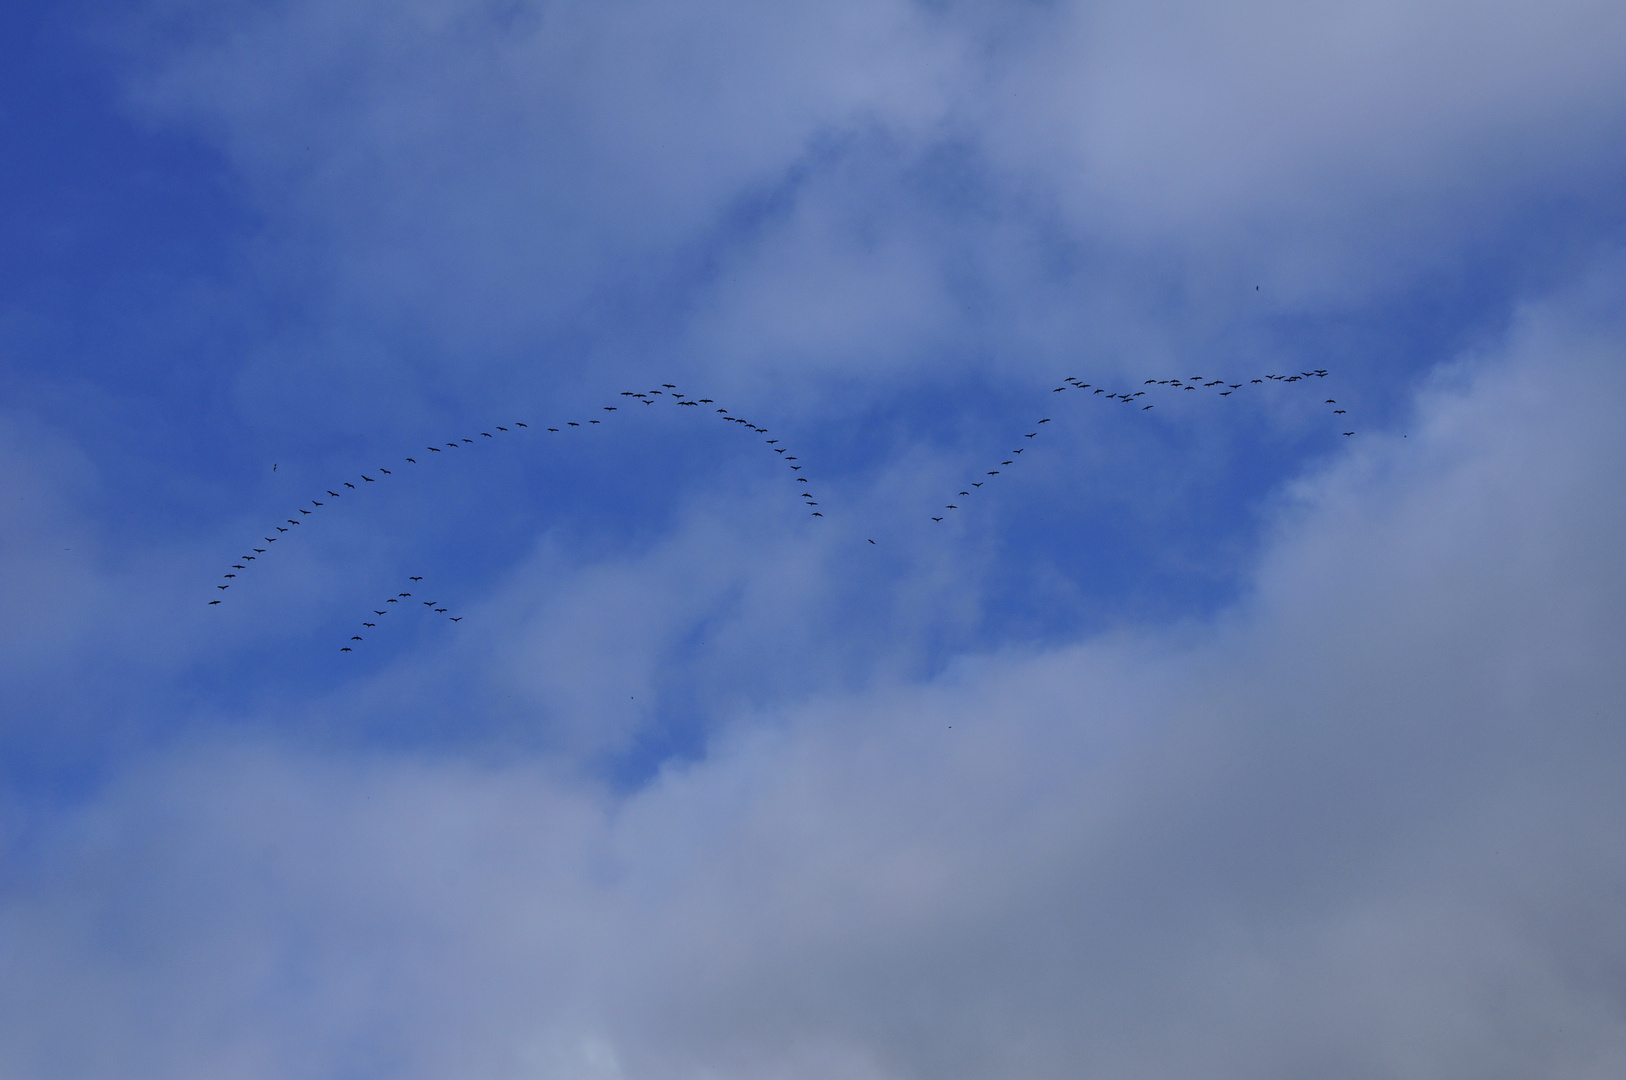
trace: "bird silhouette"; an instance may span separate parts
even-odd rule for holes
[[[343,486],[345,486],[348,488],[354,489],[356,486],[348,482],[344,482]]]
[[[227,589],[231,586],[227,585],[220,585],[216,587],[223,590]]]
[[[1338,409],[1340,410],[1333,410],[1334,414],[1343,415],[1341,414],[1346,414],[1346,410]]]
[[[412,594],[405,592],[397,594],[400,597],[410,597]]]
[[[410,580],[415,581],[420,581],[423,579],[422,576],[415,576],[410,578]]]
[[[461,621],[461,617],[452,617],[450,621]]]
[[[435,608],[436,613],[446,613],[448,609],[444,608]]]
[[[387,612],[375,610],[375,615],[383,616]]]
[[[416,463],[415,459],[409,457],[405,459],[406,461],[412,463]]]
[[[348,652],[353,651],[351,647],[341,647],[340,651]]]
[[[362,625],[367,628],[375,628],[377,624],[370,623],[365,621]]]
[[[528,425],[522,422],[515,422],[515,426],[522,427],[528,427]]]
[[[382,473],[388,475],[392,475],[391,471],[381,467],[377,470]]]
[[[220,599],[208,601],[209,605],[216,605],[221,603]]]
[[[265,553],[265,549],[251,549],[253,550],[257,553]]]
[[[372,478],[368,477],[362,474],[362,479],[367,482],[377,482]]]

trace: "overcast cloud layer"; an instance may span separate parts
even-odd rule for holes
[[[19,13],[0,129],[21,164],[1,210],[0,383],[0,1074],[18,1077],[381,1078],[1616,1077],[1626,1071],[1625,738],[1626,462],[1625,15],[1616,4],[1204,5],[171,3]],[[219,591],[221,569],[298,506],[313,512]],[[451,611],[362,629],[369,609],[409,590]],[[619,396],[668,383],[714,402],[687,412]],[[767,427],[804,471],[712,409]],[[1227,377],[1231,396],[1146,385]],[[1152,401],[1110,404],[1065,377]]]

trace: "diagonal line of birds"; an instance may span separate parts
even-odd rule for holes
[[[800,460],[766,428],[716,405],[714,399],[685,394],[673,384],[665,383],[647,391],[621,391],[622,404],[600,406],[605,417],[562,421],[560,426],[533,427],[524,420],[479,431],[479,438],[494,440],[540,431],[559,436],[587,430],[637,403],[649,408],[665,402],[684,408],[706,408],[712,416],[760,435],[764,446],[789,468],[792,482],[806,486],[796,489],[811,517],[825,517]],[[1052,393],[1073,393],[1125,405],[1143,412],[1154,409],[1156,402],[1141,399],[1160,394],[1211,390],[1220,398],[1274,383],[1288,384],[1327,377],[1326,368],[1289,375],[1267,375],[1231,383],[1224,379],[1189,378],[1147,379],[1137,391],[1110,392],[1069,376]],[[220,605],[239,576],[251,572],[251,565],[272,552],[270,545],[280,541],[345,498],[365,489],[345,479],[319,491],[323,498],[310,498],[310,509],[300,505],[292,516],[264,531],[231,565],[216,588],[220,594],[207,602],[209,606]],[[1029,443],[1012,449],[1007,457],[959,492],[957,499],[974,499],[984,487],[1021,462],[1019,456],[1033,446]],[[423,453],[446,454],[482,444],[476,438],[464,437],[438,445],[426,445]],[[397,474],[384,466],[356,475],[363,485],[386,482]],[[1053,420],[1048,417],[1037,420],[1023,438],[1036,439]],[[374,611],[381,617],[390,610],[386,605],[406,598],[405,592]],[[406,455],[401,463],[410,468],[418,466],[418,457]],[[947,512],[962,510],[960,501],[943,506]],[[1339,418],[1348,415],[1344,408],[1332,408],[1331,413]],[[430,608],[440,614],[447,610],[430,601]],[[946,521],[946,515],[931,515],[934,522]],[[1325,405],[1337,406],[1336,399],[1326,399]],[[1350,437],[1356,433],[1350,429],[1340,434]],[[450,617],[455,623],[463,617]],[[359,634],[353,640],[366,640]],[[341,651],[353,651],[347,645]]]
[[[1177,392],[1214,391],[1221,398],[1275,382],[1286,384],[1327,377],[1326,368],[1289,375],[1272,374],[1231,383],[1224,379],[1207,379],[1199,375],[1184,379],[1146,379],[1139,390],[1108,393],[1104,387],[1094,387],[1073,377],[1064,378],[1063,385],[1053,389],[1052,393],[1080,392],[1091,399],[1114,402],[1134,407],[1139,413],[1154,409],[1156,402],[1141,400],[1152,394]],[[1004,475],[1004,470],[1020,464],[1020,455],[1032,447],[1032,443],[1012,449],[996,468],[983,469],[980,480],[968,482],[965,490],[960,490],[955,498],[975,498],[986,485],[999,482],[992,479]],[[1043,425],[1051,423],[1053,418],[1046,417],[1036,421],[1022,438],[1035,440],[1044,430]],[[963,505],[958,502],[943,506],[944,511],[960,511]],[[1333,408],[1330,413],[1340,417],[1347,416],[1347,409]],[[933,522],[943,522],[949,515],[933,515]],[[1325,405],[1337,406],[1336,399],[1326,399]],[[1342,431],[1343,436],[1353,436],[1355,431]]]

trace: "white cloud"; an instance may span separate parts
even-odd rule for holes
[[[737,723],[697,762],[615,798],[544,762],[487,767],[399,757],[350,761],[276,746],[178,751],[138,763],[72,826],[52,826],[6,892],[0,1060],[9,1075],[646,1077],[1177,1076],[1615,1077],[1626,1063],[1618,972],[1626,931],[1620,913],[1622,626],[1622,348],[1616,267],[1570,297],[1525,309],[1504,347],[1462,360],[1419,400],[1416,423],[1402,433],[1364,435],[1286,511],[1250,599],[1211,624],[1084,643],[1046,653],[970,657],[940,680],[830,696]]]

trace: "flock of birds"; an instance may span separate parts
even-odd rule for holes
[[[1270,375],[1232,384],[1223,379],[1205,380],[1200,375],[1185,379],[1146,380],[1140,390],[1111,393],[1070,376],[1053,393],[1077,392],[1147,411],[1155,407],[1155,402],[1140,400],[1158,392],[1216,391],[1219,398],[1272,381],[1291,383],[1328,376],[1325,368],[1291,375]],[[666,383],[648,391],[622,391],[620,397],[650,407],[664,402],[687,408],[706,408],[712,416],[766,437],[770,430],[715,404],[713,399],[684,394],[673,384]],[[327,499],[310,498],[310,508],[296,507],[295,515],[272,527],[277,535],[261,535],[260,540],[270,546],[330,508],[334,501],[366,490],[347,480],[335,485],[346,490],[322,489]],[[791,482],[806,486],[796,489],[811,517],[824,517],[799,458],[775,437],[762,439],[764,446],[789,468]],[[252,564],[272,551],[250,544],[248,553],[238,556],[216,588],[224,593],[238,583],[239,575],[253,572]],[[421,605],[457,623],[463,620],[435,601],[420,601],[409,591],[401,591],[370,611],[381,619],[396,610],[388,606],[408,601]],[[988,483],[1019,462],[1019,456],[1033,445],[1027,444],[1009,451],[1010,458],[983,472],[983,479],[971,482],[957,497],[972,498]],[[508,425],[493,425],[494,431],[478,431],[480,438],[496,440],[532,430],[528,423],[515,421]],[[426,445],[424,452],[439,454],[462,450],[478,444],[476,438],[462,437],[440,445]],[[545,427],[546,432],[556,434],[602,424],[607,417],[563,421],[563,427]],[[373,475],[357,474],[362,485],[384,482],[397,474],[381,465]],[[1024,438],[1035,439],[1053,419],[1046,417],[1036,421]],[[606,415],[621,412],[623,405],[600,406]],[[374,630],[379,624],[362,620],[361,629]],[[405,456],[402,463],[416,467],[417,457]],[[359,633],[351,636],[351,642],[365,642],[366,636]],[[960,511],[960,503],[946,504],[947,511]],[[223,604],[223,596],[207,601],[210,606]],[[1334,408],[1333,415],[1346,416],[1344,408]],[[947,515],[932,515],[932,521],[942,522]],[[354,646],[344,645],[340,652],[354,652]],[[413,576],[411,583],[422,582],[422,576]],[[1327,399],[1325,405],[1338,405],[1334,399]]]
[[[1233,384],[1223,379],[1205,380],[1203,376],[1193,376],[1189,379],[1146,379],[1141,390],[1107,393],[1103,387],[1095,387],[1069,376],[1051,393],[1089,392],[1088,397],[1102,396],[1100,400],[1135,406],[1142,412],[1155,408],[1155,402],[1141,402],[1150,392],[1144,387],[1165,388],[1169,391],[1217,390],[1217,397],[1228,397],[1240,390],[1273,382],[1292,383],[1328,376],[1326,368],[1290,375],[1268,375]],[[1003,470],[1019,463],[1020,455],[1030,448],[1029,444],[1009,450],[1010,458],[999,463],[999,468],[983,470],[983,479],[969,483],[969,489],[958,492],[958,497],[975,497],[985,485],[992,482],[988,478],[1001,476]],[[1022,437],[1034,440],[1052,419],[1047,417],[1038,420],[1031,426],[1035,429]],[[957,511],[962,507],[958,503],[945,505],[944,510]],[[1330,410],[1336,416],[1348,415],[1344,408]],[[932,521],[942,522],[947,515],[934,515]],[[1337,400],[1328,398],[1325,405],[1338,405]],[[1352,436],[1354,431],[1344,431],[1341,435]]]

